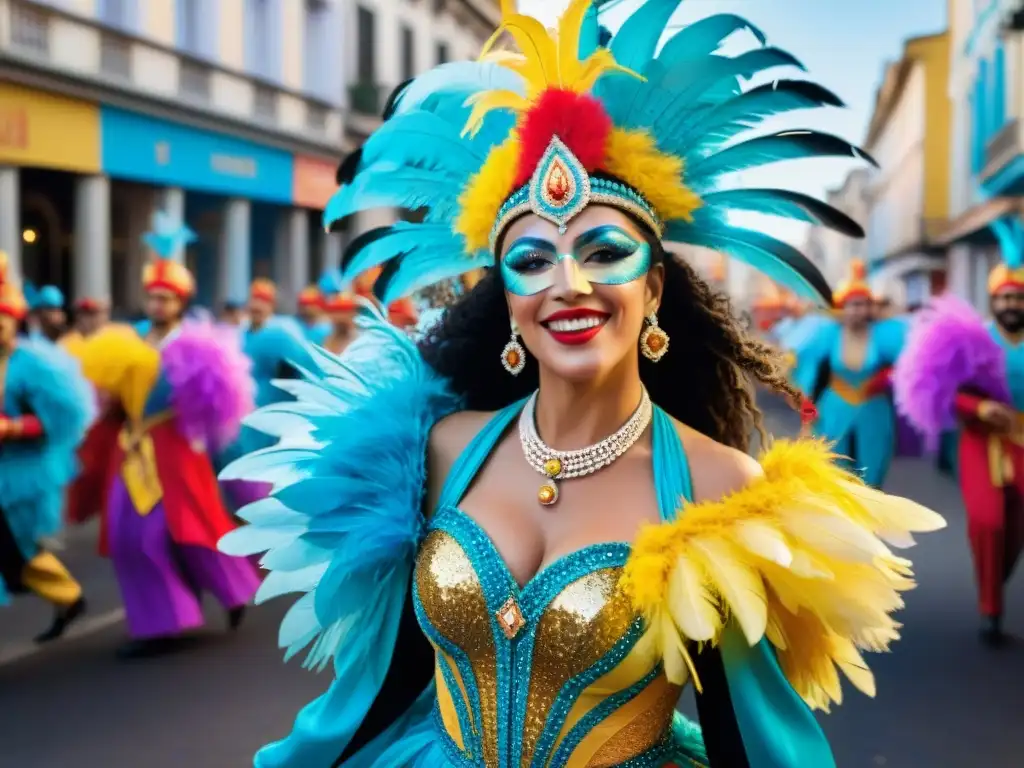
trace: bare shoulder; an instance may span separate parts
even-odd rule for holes
[[[428,502],[433,510],[442,488],[454,463],[469,443],[483,428],[493,416],[493,412],[467,410],[453,413],[439,420],[431,430],[428,443]]]
[[[742,451],[723,444],[679,422],[675,422],[678,433],[681,439],[689,461],[695,502],[716,501],[747,486],[753,481],[763,476],[763,470],[758,461]]]

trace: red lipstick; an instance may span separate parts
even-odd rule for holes
[[[559,343],[572,346],[585,344],[592,340],[603,328],[610,316],[608,313],[584,308],[561,310],[554,313],[541,322],[550,335]]]

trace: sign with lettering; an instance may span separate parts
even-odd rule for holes
[[[325,207],[327,202],[337,189],[336,176],[337,163],[313,157],[303,156],[294,156],[294,184],[293,201],[296,206],[304,207],[316,210],[321,210]]]
[[[291,203],[294,172],[292,155],[283,151],[249,142],[239,138],[200,129],[117,108],[104,106],[101,110],[103,171],[114,177],[228,196],[236,196],[281,203]]]
[[[91,173],[99,170],[99,110],[96,105],[0,82],[0,164],[7,164]]]

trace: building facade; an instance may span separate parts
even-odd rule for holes
[[[1023,0],[948,0],[951,38],[949,95],[954,106],[951,158],[950,223],[942,237],[950,249],[950,289],[980,308],[987,307],[987,274],[999,259],[999,249],[990,225],[999,219],[1021,217],[1024,188],[1024,13]]]
[[[319,214],[334,189],[338,159],[371,129],[383,103],[362,100],[360,60],[355,53],[361,6],[344,0],[0,0],[0,247],[27,281],[58,284],[73,296],[109,298],[122,310],[138,310],[142,299],[139,286],[144,258],[140,238],[156,208],[178,214],[199,235],[186,257],[197,278],[199,302],[209,306],[245,297],[252,276],[273,277],[279,284],[285,309],[307,282],[340,259],[344,236],[323,233]],[[396,84],[407,63],[415,73],[433,64],[433,56],[466,57],[485,39],[482,20],[464,24],[475,0],[450,0],[459,7],[394,0],[396,6],[371,23],[373,48],[363,54],[382,67],[370,81]],[[413,59],[406,61],[400,18],[414,20]]]
[[[865,255],[872,287],[876,292],[903,306],[915,306],[945,288],[945,249],[939,240],[947,225],[949,212],[950,142],[952,113],[948,90],[950,34],[944,33],[913,38],[905,42],[901,58],[888,66],[878,91],[864,146],[880,165],[868,175],[866,194],[867,209]]]

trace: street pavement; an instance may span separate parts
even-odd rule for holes
[[[81,529],[68,534],[62,554],[89,589],[92,599],[91,621],[72,637],[38,653],[26,641],[50,620],[46,608],[26,598],[0,612],[0,767],[26,768],[245,768],[258,745],[285,734],[298,708],[325,689],[330,671],[317,675],[293,663],[284,665],[276,648],[276,628],[290,601],[281,600],[253,610],[238,634],[227,634],[223,615],[210,608],[208,629],[184,652],[163,658],[126,662],[115,660],[114,650],[124,637],[110,565],[94,556],[95,530]],[[904,637],[891,654],[869,657],[878,681],[878,697],[872,700],[845,685],[846,702],[821,721],[835,751],[839,768],[1019,768],[1024,765],[1024,640],[996,652],[981,647],[977,639],[973,583],[965,540],[962,508],[956,485],[920,460],[896,460],[887,490],[916,499],[942,512],[950,523],[945,531],[924,537],[912,552],[921,587],[907,596]],[[1024,571],[1015,579],[1008,597],[1008,629],[1024,638]],[[794,419],[770,415],[771,431],[784,434],[795,427]],[[687,695],[680,707],[692,714],[692,699]]]

